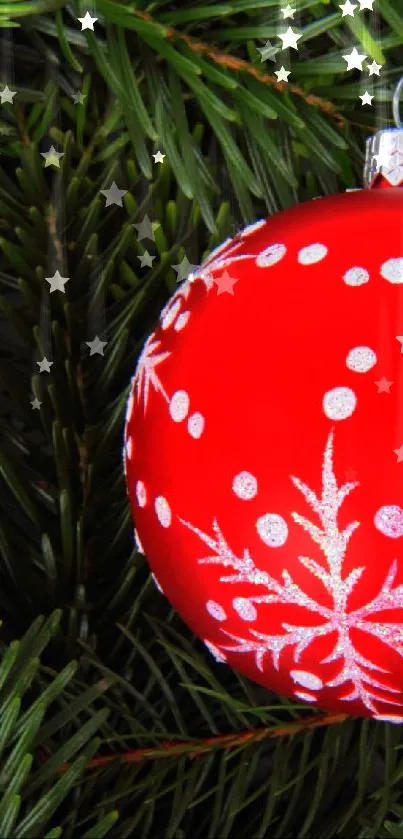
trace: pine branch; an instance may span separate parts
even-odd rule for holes
[[[32,616],[63,607],[63,632],[46,649],[46,667],[39,662],[51,630],[36,626],[21,641],[19,663],[0,693],[1,769],[11,781],[0,790],[0,835],[45,837],[165,836],[341,836],[374,839],[387,817],[400,819],[399,779],[403,776],[402,727],[328,714],[300,720],[301,707],[268,692],[212,659],[153,588],[144,560],[135,549],[121,466],[121,439],[128,383],[145,338],[178,280],[172,267],[185,257],[197,264],[239,224],[314,197],[354,186],[364,139],[374,111],[357,109],[359,83],[340,57],[354,45],[382,66],[382,78],[371,80],[378,105],[390,99],[389,80],[396,75],[403,23],[402,12],[388,0],[376,0],[375,16],[356,10],[354,21],[343,17],[336,1],[304,0],[297,24],[315,59],[291,53],[292,84],[281,83],[260,64],[254,41],[277,35],[280,5],[263,0],[238,0],[185,4],[162,0],[127,3],[98,0],[89,12],[99,17],[94,32],[81,32],[76,18],[86,12],[84,0],[38,0],[0,2],[0,25],[16,16],[18,29],[3,40],[4,67],[17,98],[1,108],[1,250],[8,266],[0,274],[1,334],[0,386],[2,403],[0,465],[0,603],[3,639],[23,633]],[[60,231],[66,272],[71,278],[63,304],[52,295],[47,313],[55,364],[46,378],[37,374],[44,278],[49,275],[47,256]],[[147,213],[153,218],[155,267],[145,273],[138,265],[144,246],[130,228]],[[89,358],[86,346],[100,290],[105,296],[105,314],[95,326],[110,341],[104,359]],[[114,181],[127,192],[121,208],[106,207],[99,193]],[[53,142],[63,154],[59,173],[44,168],[41,155]],[[166,153],[163,167],[152,166],[151,150]],[[83,640],[91,656],[69,661]],[[6,649],[0,680],[18,646]],[[41,411],[30,412],[30,393],[42,402]],[[73,92],[80,87],[86,104],[72,104]],[[379,25],[376,41],[369,30],[374,17]],[[391,586],[385,585],[380,599],[386,604]],[[50,815],[51,796],[60,806]],[[308,557],[305,567],[321,572]],[[99,257],[103,271],[91,271]],[[46,806],[49,824],[40,824]]]
[[[147,748],[132,750],[117,754],[94,757],[87,765],[86,770],[98,769],[120,760],[124,764],[139,763],[145,761],[187,757],[192,760],[196,759],[202,755],[219,750],[229,750],[245,746],[252,743],[258,743],[271,738],[288,737],[320,727],[344,723],[349,717],[343,714],[328,713],[320,717],[302,719],[296,722],[276,727],[264,728],[232,734],[222,735],[210,738],[203,738],[189,742],[163,742],[159,748]],[[70,767],[70,763],[65,763],[59,768],[58,773],[65,773]]]
[[[319,97],[305,92],[300,86],[291,83],[279,82],[275,76],[263,72],[247,61],[230,54],[222,52],[206,43],[194,38],[171,27],[167,27],[165,31],[165,39],[173,41],[184,41],[194,53],[207,55],[213,62],[231,71],[246,73],[261,83],[271,87],[280,93],[288,91],[302,98],[308,105],[317,107],[328,116],[336,120],[339,128],[343,128],[346,123],[345,117],[338,112],[334,104]],[[154,24],[156,23],[155,19],[148,13],[133,8],[133,13],[140,18]]]
[[[20,641],[15,641],[7,647],[0,646],[0,835],[6,837],[44,837],[46,828],[52,826],[52,818],[64,818],[61,805],[68,799],[70,803],[68,810],[74,806],[74,784],[82,777],[84,769],[99,747],[101,740],[97,735],[105,724],[109,714],[109,708],[95,710],[92,703],[103,695],[112,683],[106,679],[72,699],[70,691],[79,664],[74,660],[58,673],[51,672],[51,680],[44,678],[45,670],[40,664],[43,651],[58,632],[62,614],[58,609],[46,621],[40,616]],[[93,825],[93,836],[104,836],[119,815],[115,809]],[[63,777],[59,777],[58,768],[68,756],[73,759]],[[39,751],[47,753],[47,762],[41,764],[33,755]],[[64,743],[56,744],[54,735],[61,730]],[[63,710],[58,714],[54,714],[54,708],[59,702]],[[53,827],[55,836],[61,836],[61,827]],[[78,724],[79,713],[86,709]],[[78,728],[71,734],[72,724]],[[52,705],[53,717],[48,712]]]

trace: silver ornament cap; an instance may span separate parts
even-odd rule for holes
[[[400,93],[403,87],[403,76],[396,86],[393,97],[393,115],[396,127],[378,131],[375,135],[368,138],[366,142],[366,154],[363,177],[364,188],[371,188],[379,175],[392,187],[400,186],[403,182],[403,125],[400,119],[399,106]]]
[[[391,186],[396,187],[403,184],[403,127],[380,130],[373,136],[367,139],[366,144],[366,155],[363,178],[364,182],[364,188],[370,188],[373,184],[377,176],[381,175]]]

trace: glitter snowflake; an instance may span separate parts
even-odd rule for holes
[[[241,238],[237,239],[233,239],[229,238],[214,250],[200,267],[197,272],[191,275],[192,279],[202,279],[208,291],[213,286],[214,282],[211,274],[215,271],[222,270],[237,261],[241,261],[249,259],[256,259],[256,255],[248,254],[237,255],[237,252],[243,243]]]
[[[388,674],[387,670],[364,657],[355,647],[350,632],[351,628],[374,636],[403,657],[403,626],[398,623],[382,623],[377,620],[369,620],[372,614],[388,610],[403,608],[403,585],[394,586],[397,570],[397,562],[393,561],[379,593],[366,605],[353,611],[348,611],[348,598],[361,577],[365,566],[355,568],[343,579],[342,569],[349,541],[360,523],[355,521],[340,532],[337,520],[339,510],[348,495],[359,484],[350,482],[338,488],[333,469],[333,432],[330,432],[325,450],[322,471],[322,494],[321,498],[298,478],[290,476],[294,486],[302,493],[311,509],[316,513],[320,522],[320,527],[297,513],[292,513],[293,520],[306,531],[324,554],[327,568],[307,556],[298,556],[302,565],[320,581],[333,600],[332,608],[325,607],[303,591],[286,569],[282,571],[282,583],[275,579],[267,571],[258,569],[249,551],[244,549],[243,556],[236,557],[226,541],[215,518],[213,524],[214,537],[210,536],[180,517],[180,521],[200,538],[212,550],[212,555],[200,559],[199,563],[220,565],[235,572],[220,577],[220,582],[235,584],[249,583],[264,588],[267,592],[242,599],[245,608],[245,619],[252,619],[257,604],[278,604],[302,606],[323,619],[318,626],[299,626],[283,623],[284,634],[268,635],[249,628],[249,637],[239,637],[221,629],[222,633],[238,643],[230,646],[220,645],[223,650],[254,655],[257,668],[262,672],[266,655],[271,654],[274,667],[279,670],[281,653],[287,647],[293,647],[293,659],[297,664],[313,640],[337,632],[337,638],[332,653],[321,661],[326,663],[340,660],[342,665],[338,675],[326,683],[326,687],[337,688],[346,685],[345,691],[338,698],[345,701],[360,700],[368,710],[380,718],[375,703],[380,702],[401,706],[402,702],[385,694],[401,694],[401,690],[385,684],[366,671]]]
[[[262,251],[255,254],[237,254],[238,250],[242,247],[245,239],[265,224],[266,220],[262,219],[244,228],[235,238],[228,238],[211,252],[205,261],[185,279],[163,309],[160,316],[160,321],[165,330],[174,322],[182,303],[187,302],[195,281],[201,280],[208,292],[214,285],[213,272],[223,270],[234,262],[253,259],[261,267],[267,263],[260,264],[259,260],[262,255]]]
[[[250,253],[238,254],[239,249],[243,246],[244,240],[256,230],[265,225],[265,220],[260,220],[243,229],[235,238],[228,238],[210,253],[208,257],[197,270],[190,275],[179,290],[179,293],[185,293],[186,298],[189,293],[190,285],[196,280],[202,280],[207,290],[210,290],[214,286],[213,272],[223,270],[235,262],[247,260],[257,260],[261,254],[260,252],[253,254]]]
[[[165,331],[175,324],[178,332],[180,326],[185,325],[189,312],[181,311],[182,304],[187,301],[196,280],[201,280],[207,292],[214,286],[213,271],[221,270],[236,260],[255,259],[260,255],[245,254],[236,256],[236,252],[242,246],[242,239],[264,222],[262,221],[245,229],[238,240],[228,239],[214,250],[203,264],[184,281],[162,310],[160,317],[161,328]],[[155,369],[160,363],[170,356],[171,352],[154,353],[161,345],[154,332],[147,340],[138,361],[135,377],[136,393],[138,403],[143,398],[145,412],[147,408],[150,385],[162,394],[165,399],[169,404],[169,398]],[[178,314],[182,319],[182,323],[178,324]]]
[[[160,392],[169,403],[169,398],[166,393],[155,369],[163,361],[170,356],[170,352],[166,352],[155,354],[160,345],[160,341],[156,340],[154,332],[147,340],[138,360],[136,372],[134,379],[136,390],[136,397],[139,404],[143,398],[144,414],[147,410],[150,383],[155,390]]]

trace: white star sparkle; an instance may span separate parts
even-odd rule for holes
[[[362,71],[362,63],[367,57],[366,55],[362,55],[358,53],[358,52],[355,46],[349,55],[347,54],[342,56],[347,62],[347,71],[354,69],[358,69],[358,70]]]

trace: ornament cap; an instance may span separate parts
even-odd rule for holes
[[[397,187],[403,184],[403,127],[397,127],[395,128],[380,130],[374,135],[368,138],[366,142],[366,155],[363,178],[364,182],[364,188],[373,188],[379,180],[383,181],[383,186],[388,186]]]

